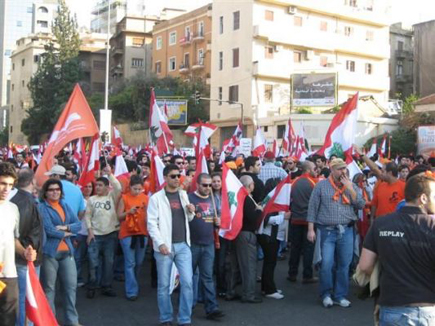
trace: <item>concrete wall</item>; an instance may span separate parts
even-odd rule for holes
[[[433,77],[435,74],[435,45],[433,41],[435,37],[435,20],[427,22],[413,25],[414,31],[414,92],[418,94],[422,97],[424,97],[435,93],[435,86],[433,82]]]

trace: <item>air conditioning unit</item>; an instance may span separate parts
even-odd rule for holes
[[[293,15],[297,14],[297,7],[293,6],[289,6],[291,7],[288,7],[288,14]]]
[[[314,51],[312,50],[308,50],[306,51],[305,52],[305,60],[309,61],[309,60],[313,59],[314,55]]]

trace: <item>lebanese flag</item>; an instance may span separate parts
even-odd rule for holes
[[[229,168],[224,163],[223,167],[222,184],[221,223],[219,235],[228,240],[232,240],[236,238],[242,228],[243,220],[243,208],[245,200],[254,200],[251,198],[247,198],[249,195],[247,191],[240,182],[239,180]]]
[[[122,151],[118,148],[116,148],[116,156],[115,165],[114,176],[117,178],[123,176],[128,176],[129,174],[129,172],[126,163],[122,154]]]
[[[272,148],[272,152],[273,152],[276,158],[279,157],[280,153],[280,149],[282,149],[278,146],[277,141],[278,140],[274,139]]]
[[[150,182],[150,193],[152,194],[159,191],[160,190],[164,187],[165,183],[163,175],[163,170],[165,166],[162,160],[157,154],[155,149],[153,149],[152,152],[151,156],[150,169],[150,174],[149,178]]]
[[[113,130],[112,135],[113,141],[112,143],[117,147],[121,149],[122,149],[123,145],[123,141],[121,135],[119,131],[116,127],[117,126],[113,126]]]
[[[95,181],[95,172],[99,170],[100,166],[99,158],[100,156],[100,149],[101,147],[99,134],[97,132],[92,139],[92,143],[87,160],[86,159],[85,167],[78,182],[81,187],[85,186],[90,182]]]
[[[266,140],[261,130],[261,127],[257,127],[257,128],[254,140],[254,148],[252,152],[253,154],[253,156],[262,157],[264,154],[266,150]]]
[[[291,176],[289,175],[279,183],[265,198],[262,202],[263,207],[264,207],[261,220],[257,222],[259,228],[260,226],[266,216],[269,214],[282,211],[289,211],[290,207],[291,183],[292,183]]]
[[[151,92],[150,108],[149,119],[149,124],[150,136],[151,140],[157,147],[159,155],[162,155],[170,152],[169,144],[173,137],[172,133],[169,128],[167,118],[158,106],[155,97],[155,93],[152,87]]]
[[[379,157],[383,158],[385,157],[386,149],[387,135],[386,133],[383,137],[380,148],[378,150]]]
[[[377,152],[377,139],[376,136],[373,140],[373,142],[370,149],[366,155],[368,158],[369,156],[369,158],[374,156]]]
[[[223,151],[227,151],[225,150],[231,151],[231,155],[233,155],[233,156],[237,154],[237,149],[240,144],[240,138],[241,140],[243,134],[243,130],[241,122],[239,122],[232,136],[229,141],[226,148],[223,148]]]
[[[322,148],[317,151],[317,154],[322,155],[328,158],[333,154],[343,158],[343,156],[348,164],[353,160],[352,157],[353,146],[357,129],[358,103],[358,93],[357,93],[345,103],[343,105],[339,112],[335,115],[325,137],[325,142]]]
[[[190,186],[189,192],[193,192],[197,190],[197,182],[198,176],[202,173],[209,173],[206,158],[204,152],[204,150],[200,150],[200,154],[199,154],[197,162],[201,164],[197,164],[195,173]]]
[[[209,127],[205,127],[201,125],[200,125],[194,138],[193,143],[195,146],[195,157],[199,157],[201,151],[203,151],[203,154],[206,159],[211,157],[212,153],[209,142],[208,140],[215,130],[211,130]]]
[[[26,296],[25,300],[26,314],[28,319],[33,322],[35,326],[57,326],[58,324],[56,319],[47,300],[44,292],[40,284],[39,279],[36,273],[33,262],[28,262],[27,266],[26,281]]]
[[[198,133],[198,129],[201,127],[202,128],[205,135],[206,135],[207,139],[209,139],[213,133],[217,130],[217,126],[209,123],[198,122],[188,126],[184,133],[185,133],[186,136],[192,137],[196,137]]]
[[[49,171],[53,165],[53,158],[61,150],[72,140],[84,137],[91,137],[100,132],[92,112],[80,87],[77,83],[72,93],[56,124],[49,140],[38,168],[35,175],[36,181],[40,187],[48,178],[45,174],[45,172]]]
[[[286,126],[283,139],[281,148],[287,152],[290,156],[294,156],[294,149],[295,145],[296,135],[294,131],[293,126],[291,122],[291,119],[289,119],[286,125]]]
[[[81,139],[78,139],[76,144],[74,153],[73,158],[74,162],[77,164],[79,172],[80,170],[81,172],[84,168],[84,162],[86,158],[86,154],[85,145],[82,137]]]

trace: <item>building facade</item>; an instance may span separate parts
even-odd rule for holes
[[[414,93],[422,97],[425,97],[435,93],[435,84],[433,78],[435,74],[435,49],[433,40],[435,36],[435,20],[413,25],[414,37]]]
[[[211,98],[229,101],[233,103],[211,102],[210,118],[211,122],[223,127],[213,135],[212,142],[214,146],[219,146],[224,139],[228,138],[243,114],[243,121],[247,128],[247,137],[253,136],[254,125],[264,126],[265,134],[277,138],[278,125],[283,125],[290,115],[290,110],[298,111],[291,103],[291,86],[293,75],[299,73],[312,74],[331,73],[336,75],[336,101],[328,107],[308,107],[314,113],[321,112],[343,102],[358,91],[361,96],[371,95],[381,105],[387,105],[389,92],[388,61],[390,56],[389,37],[389,27],[386,14],[387,0],[350,1],[334,0],[323,2],[312,0],[253,0],[228,2],[224,0],[214,0],[212,19],[212,39]],[[307,130],[317,131],[307,126]],[[307,132],[307,137],[315,137]],[[325,136],[315,136],[320,139]]]
[[[413,44],[413,31],[410,29],[403,28],[401,23],[397,23],[390,26],[390,98],[403,98],[413,94],[413,65],[414,61]]]
[[[199,78],[209,82],[211,67],[212,14],[212,5],[210,4],[166,21],[162,21],[155,25],[153,29],[153,72],[160,77],[180,77],[187,80],[195,80]]]

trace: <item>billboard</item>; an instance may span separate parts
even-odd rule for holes
[[[336,73],[308,73],[304,74],[292,74],[292,105],[297,107],[300,106],[335,106],[337,102],[336,89],[337,81],[337,77]]]
[[[166,102],[167,107],[168,125],[187,125],[187,100],[183,99],[156,99],[157,105],[163,110]]]
[[[418,154],[419,154],[423,155],[426,159],[431,156],[435,154],[435,125],[430,125],[432,126],[419,126],[418,129],[418,137],[417,141],[418,147]]]

